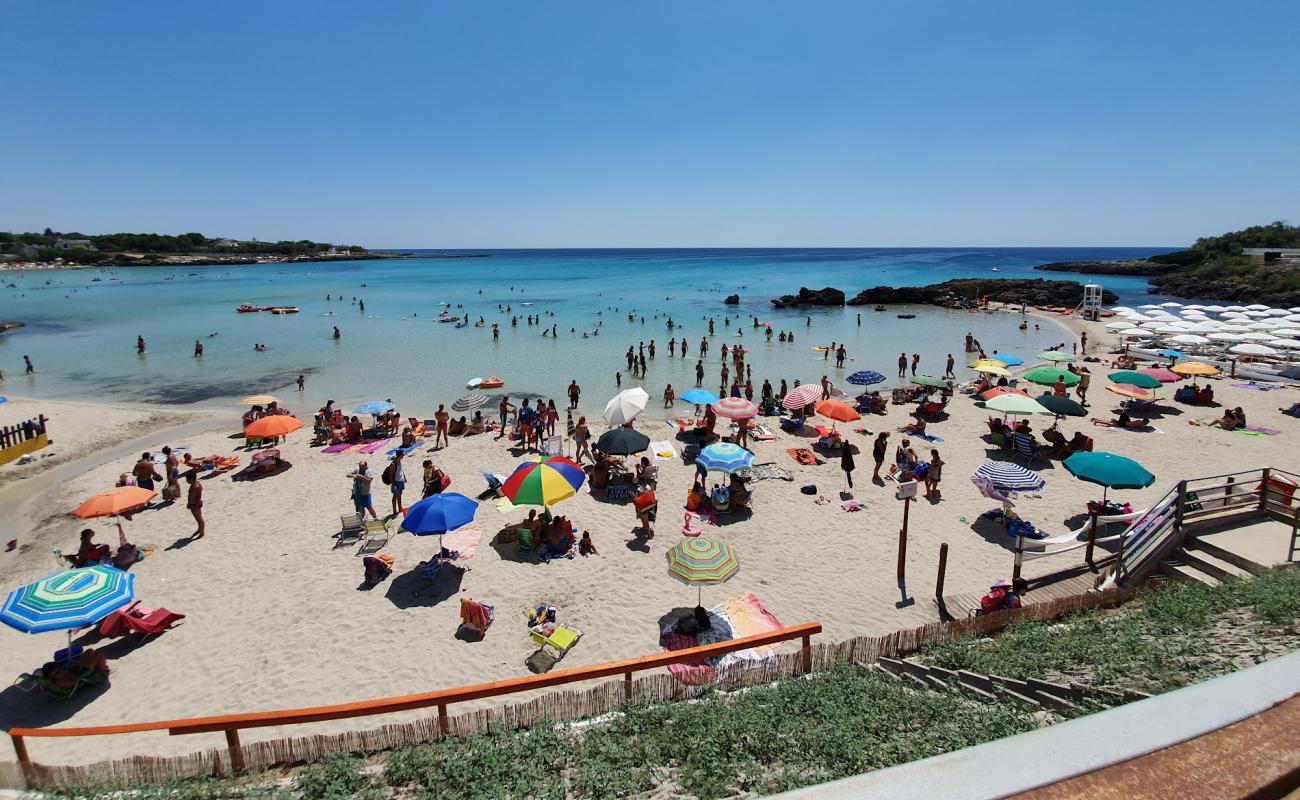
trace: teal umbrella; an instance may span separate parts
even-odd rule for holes
[[[919,375],[911,378],[911,383],[931,388],[943,388],[948,384],[942,379],[928,375]]]
[[[1156,480],[1154,475],[1132,459],[1106,452],[1090,452],[1082,451],[1069,456],[1062,464],[1075,477],[1104,487],[1103,500],[1109,488],[1126,489],[1140,489],[1151,485]]]
[[[1047,361],[1058,362],[1071,362],[1075,360],[1075,356],[1059,351],[1052,351],[1050,350],[1037,353],[1036,358]]]
[[[1116,383],[1127,384],[1146,389],[1153,389],[1160,388],[1161,382],[1156,378],[1138,371],[1117,371],[1109,374],[1109,379]]]
[[[1080,382],[1080,376],[1068,370],[1054,367],[1041,367],[1032,370],[1023,376],[1025,380],[1042,385],[1054,385],[1058,380],[1063,380],[1066,386],[1074,386]]]

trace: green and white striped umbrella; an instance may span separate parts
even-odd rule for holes
[[[699,587],[726,582],[739,571],[739,563],[733,548],[729,545],[701,536],[683,539],[666,553],[669,575],[682,583]]]
[[[99,621],[113,611],[129,603],[134,597],[134,575],[108,565],[98,565],[89,567],[60,571],[11,592],[0,607],[0,620],[21,631],[35,633],[76,628]]]

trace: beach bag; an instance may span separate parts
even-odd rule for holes
[[[980,605],[980,614],[988,614],[1003,609],[1005,604],[1006,594],[1005,589],[999,587],[991,590],[981,598]]]
[[[801,487],[800,491],[806,495],[814,495],[817,493],[817,489],[815,485],[808,485]]]
[[[395,463],[390,463],[384,470],[381,475],[382,484],[388,485],[392,484],[395,468]]]

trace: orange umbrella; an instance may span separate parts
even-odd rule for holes
[[[815,404],[815,412],[819,415],[842,422],[848,422],[861,419],[861,415],[851,406],[841,401],[835,400],[825,400]]]
[[[1111,384],[1106,387],[1107,391],[1126,397],[1141,400],[1150,401],[1154,400],[1154,394],[1147,390],[1131,384]]]
[[[1027,397],[1032,396],[1027,392],[1019,388],[1001,387],[996,387],[984,391],[977,396],[982,400],[987,401],[1004,394],[1016,394]]]
[[[142,507],[152,500],[156,495],[155,491],[133,486],[125,486],[102,492],[85,501],[72,512],[76,517],[84,519],[118,514]]]
[[[304,427],[303,423],[294,417],[287,415],[273,415],[258,419],[248,425],[245,429],[245,436],[253,438],[270,438],[282,436]]]

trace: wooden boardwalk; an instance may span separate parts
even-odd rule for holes
[[[1030,590],[1021,596],[1022,605],[1027,606],[1051,601],[1061,598],[1084,594],[1093,589],[1100,576],[1100,571],[1095,572],[1081,567],[1082,571],[1072,570],[1029,580]],[[979,609],[984,592],[948,594],[936,602],[942,617],[953,619],[963,619],[974,615],[975,610]]]

